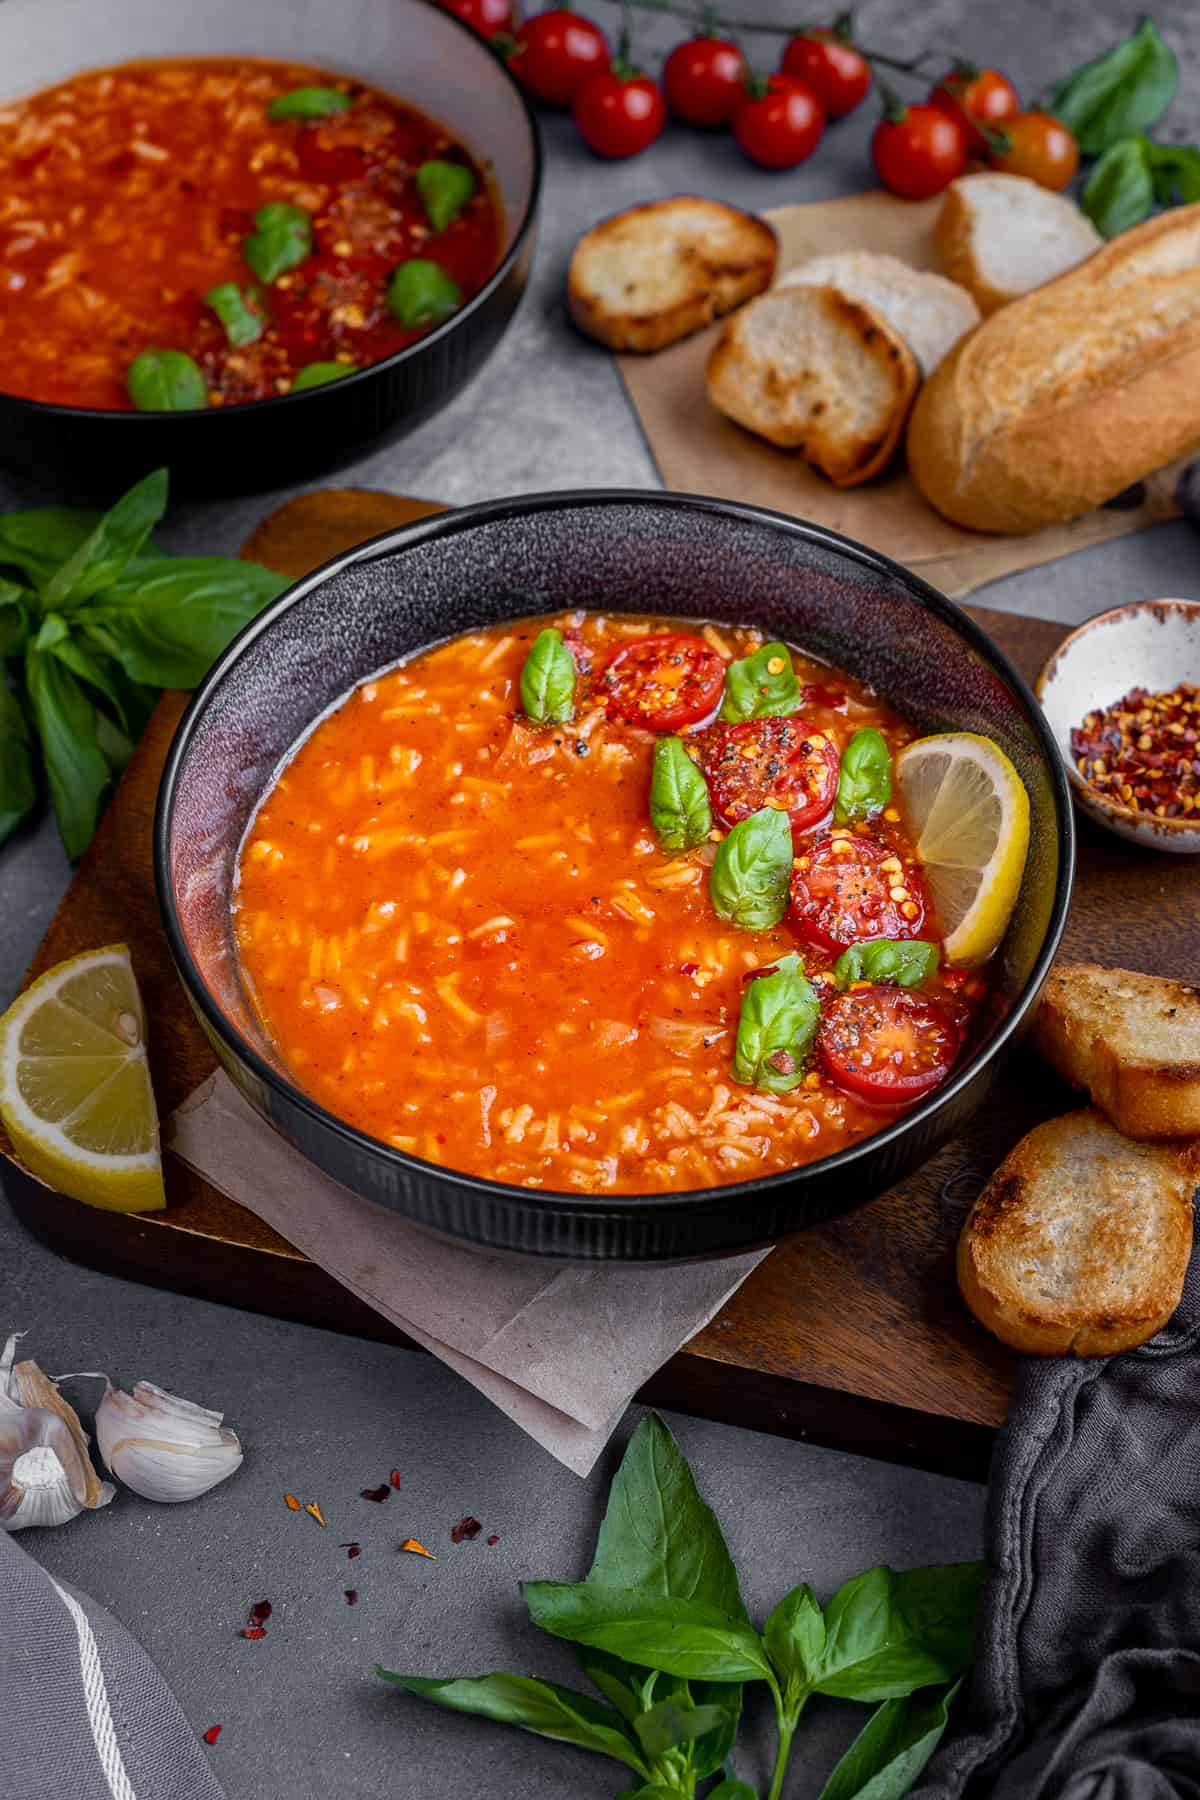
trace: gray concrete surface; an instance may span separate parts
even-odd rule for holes
[[[52,1370],[104,1367],[126,1385],[143,1376],[226,1411],[249,1447],[245,1467],[230,1483],[191,1507],[157,1508],[124,1492],[106,1512],[24,1540],[50,1569],[94,1594],[143,1640],[175,1687],[197,1729],[223,1724],[212,1758],[232,1800],[376,1799],[613,1795],[624,1784],[615,1765],[432,1709],[381,1688],[370,1675],[376,1661],[420,1673],[470,1673],[501,1666],[572,1680],[570,1654],[523,1623],[516,1584],[523,1576],[574,1577],[585,1567],[611,1459],[585,1484],[564,1472],[470,1390],[428,1358],[144,1289],[69,1265],[29,1239],[0,1205],[0,1328],[27,1327],[30,1351]],[[869,184],[869,111],[834,128],[811,165],[783,177],[753,171],[727,142],[672,129],[645,158],[609,167],[591,160],[564,119],[547,119],[548,180],[534,281],[508,339],[468,394],[405,442],[355,468],[348,479],[453,502],[576,484],[657,485],[655,472],[607,357],[573,337],[561,307],[562,270],[574,236],[603,211],[686,188],[754,206],[833,195]],[[726,1527],[756,1613],[802,1577],[826,1595],[845,1575],[881,1559],[904,1565],[976,1554],[981,1539],[982,1489],[686,1418],[672,1423]],[[1135,7],[1050,0],[966,5],[963,0],[869,0],[857,10],[862,40],[900,55],[928,42],[1001,63],[1028,94],[1135,23]],[[988,604],[1074,621],[1129,597],[1197,591],[1200,538],[1184,525],[1162,527],[995,584],[978,596]],[[11,995],[68,876],[52,825],[44,817],[0,850],[0,1003]],[[1192,0],[1161,0],[1154,13],[1181,56],[1184,80],[1167,135],[1190,140],[1199,133],[1200,10]],[[178,549],[232,550],[278,495],[176,513],[165,537]],[[816,1708],[798,1743],[788,1800],[812,1797],[858,1714],[831,1702]],[[276,1607],[268,1638],[254,1645],[236,1637],[249,1603],[265,1597]],[[448,1527],[469,1511],[502,1541],[451,1546]],[[322,1502],[330,1528],[285,1511],[285,1489]],[[357,1497],[398,1465],[403,1489],[380,1508]],[[676,35],[669,21],[648,20],[638,42],[649,59]],[[751,1733],[739,1772],[762,1778],[765,1734]],[[781,0],[730,0],[742,15],[791,17]],[[411,1532],[439,1553],[436,1564],[398,1555],[398,1541]],[[0,507],[35,498],[19,481],[0,481]],[[349,1564],[338,1543],[360,1538],[364,1555]],[[615,7],[596,0],[595,15],[615,27]]]

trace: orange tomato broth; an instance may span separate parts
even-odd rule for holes
[[[234,921],[247,991],[284,1063],[315,1100],[362,1131],[437,1164],[505,1182],[553,1190],[649,1192],[708,1187],[797,1166],[842,1149],[900,1115],[839,1090],[814,1060],[800,1088],[779,1096],[736,1085],[730,1071],[746,973],[799,948],[819,994],[829,995],[831,957],[801,942],[788,915],[773,931],[745,932],[717,918],[707,892],[714,843],[673,859],[660,853],[647,818],[654,735],[610,717],[583,675],[571,725],[534,727],[520,717],[519,675],[535,635],[548,622],[570,632],[578,663],[598,663],[624,641],[673,626],[652,618],[575,613],[459,636],[361,684],[302,741],[263,800],[242,847]],[[802,717],[842,749],[860,725],[877,725],[894,750],[916,734],[864,686],[796,654],[797,679],[839,689]],[[701,628],[726,661],[760,646],[753,631]],[[959,976],[952,970],[929,988],[961,1025],[967,1013]],[[894,806],[875,829],[911,855]],[[793,845],[828,835],[829,820]]]
[[[89,73],[0,107],[0,390],[60,405],[131,410],[125,375],[132,359],[148,348],[181,350],[198,361],[211,407],[286,394],[299,368],[320,360],[363,366],[391,355],[432,328],[403,326],[386,309],[386,282],[394,266],[414,256],[438,262],[459,286],[464,303],[490,278],[501,253],[500,203],[478,166],[444,128],[412,106],[357,82],[289,61],[201,58],[132,63]],[[257,209],[274,200],[301,207],[312,219],[313,254],[264,288],[242,255]],[[458,160],[474,168],[477,191],[447,227],[432,232],[415,185],[415,169],[426,159]],[[268,324],[256,343],[231,345],[204,295],[228,281],[257,296]],[[334,88],[353,100],[349,111],[321,120],[269,120],[266,109],[275,97],[307,85]]]

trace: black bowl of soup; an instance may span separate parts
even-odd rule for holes
[[[71,495],[112,496],[154,467],[169,466],[176,493],[229,494],[274,488],[310,478],[380,448],[435,412],[467,384],[499,341],[525,287],[533,246],[541,167],[537,125],[503,61],[459,21],[427,0],[351,0],[332,8],[210,0],[200,10],[143,0],[9,0],[0,14],[0,463]]]
[[[911,572],[833,533],[748,506],[679,495],[600,491],[537,496],[468,507],[370,541],[294,586],[240,636],[193,698],[166,763],[155,826],[156,884],[171,949],[190,999],[224,1067],[254,1108],[319,1168],[378,1205],[438,1232],[494,1249],[569,1259],[648,1261],[717,1256],[759,1245],[862,1204],[924,1160],[983,1104],[1025,1024],[1064,930],[1074,862],[1072,811],[1060,756],[1027,686],[972,620]],[[939,926],[902,812],[865,759],[853,824],[838,824],[851,742],[889,758],[916,737],[971,732],[1004,750],[1028,799],[1030,848],[1004,940],[982,968],[938,965]],[[915,985],[837,963],[859,939],[889,940],[930,961]],[[887,1051],[872,1073],[856,1032],[868,1006]]]

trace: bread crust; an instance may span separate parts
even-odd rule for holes
[[[1200,443],[1200,244],[1188,265],[1189,246],[1200,237],[1200,203],[1161,216],[1125,234],[1072,270],[1002,307],[957,346],[927,381],[913,410],[907,437],[909,471],[925,499],[951,521],[978,531],[1023,534],[1080,516]],[[1160,334],[1127,349],[1125,328],[1159,282],[1181,315]],[[1084,339],[1091,343],[1085,363],[1058,379],[1054,372],[1073,342]],[[1175,233],[1184,259],[1180,269],[1149,266]],[[1042,384],[1043,394],[1022,399],[1021,384]],[[1120,279],[1126,262],[1134,268],[1128,280]],[[1137,276],[1138,258],[1147,263],[1146,274]]]
[[[1200,1034],[1200,986],[1087,964],[1059,964],[1049,975],[1033,1024],[1032,1041],[1038,1051],[1064,1079],[1085,1092],[1124,1135],[1139,1142],[1200,1137],[1200,1060],[1186,1052],[1171,1061],[1146,1055],[1140,1047],[1137,1015],[1123,1018],[1120,992],[1113,992],[1116,981],[1135,1004],[1152,1006],[1167,1016],[1180,1015],[1181,1033],[1187,1020],[1192,1031]],[[1080,991],[1102,989],[1108,1013],[1103,1022],[1088,1016]]]
[[[570,316],[580,330],[613,350],[643,354],[655,352],[700,330],[765,290],[774,278],[779,244],[774,229],[757,215],[717,202],[684,195],[634,206],[602,220],[578,240],[568,269],[567,302]],[[630,269],[631,301],[624,309],[612,305],[595,276],[598,267],[617,265],[635,239],[638,246],[661,234],[663,256],[677,258],[676,273],[685,292],[672,305],[637,307],[637,273]]]

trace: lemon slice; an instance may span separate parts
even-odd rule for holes
[[[951,732],[918,740],[905,747],[896,759],[895,772],[908,824],[944,931],[946,961],[957,964],[976,964],[990,956],[1004,935],[1020,889],[1029,845],[1029,804],[1026,790],[1011,762],[991,739],[971,733]]]
[[[98,1207],[129,1212],[156,1210],[165,1206],[156,1108],[146,1055],[144,1013],[126,945],[120,944],[82,954],[57,965],[32,984],[0,1018],[0,1113],[18,1156],[31,1172],[64,1194]]]

